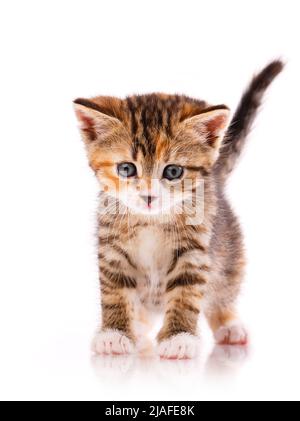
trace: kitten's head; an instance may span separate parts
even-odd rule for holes
[[[74,101],[76,114],[87,150],[90,165],[95,172],[103,190],[123,203],[130,211],[147,215],[157,215],[163,213],[170,213],[185,201],[191,198],[196,187],[210,172],[218,157],[223,136],[228,124],[229,112],[225,105],[210,107],[204,102],[182,96],[158,94],[128,97],[124,100],[112,97],[96,97],[89,100],[79,99]]]

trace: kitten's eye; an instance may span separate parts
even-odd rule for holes
[[[179,179],[183,174],[183,167],[175,165],[170,165],[166,167],[162,176],[170,181],[171,181]]]
[[[118,164],[117,169],[118,173],[121,177],[126,178],[133,177],[137,175],[137,171],[136,166],[132,163],[120,163],[122,164]]]

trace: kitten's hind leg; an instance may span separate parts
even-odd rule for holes
[[[237,313],[233,307],[222,307],[217,305],[210,308],[206,313],[207,318],[210,326],[214,334],[215,339],[218,344],[223,345],[246,345],[248,342],[248,335],[246,330],[240,320]]]
[[[149,313],[143,305],[139,302],[137,303],[135,317],[133,327],[136,339],[136,347],[138,352],[142,355],[151,355],[153,352],[153,346],[152,342],[149,337],[149,335],[153,327]]]

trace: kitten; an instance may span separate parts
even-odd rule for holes
[[[255,77],[244,94],[232,120],[226,105],[212,106],[203,101],[177,95],[153,94],[132,96],[125,99],[102,97],[75,100],[75,110],[87,151],[89,162],[101,185],[101,208],[99,212],[99,263],[102,311],[102,326],[94,340],[94,350],[101,354],[121,354],[134,353],[141,335],[136,328],[146,323],[147,312],[164,312],[164,322],[157,336],[159,356],[165,358],[193,358],[197,350],[197,324],[200,312],[205,314],[218,344],[247,344],[247,333],[237,315],[236,304],[244,272],[245,260],[242,235],[238,222],[225,197],[224,185],[240,154],[265,90],[284,67],[280,61],[274,61]]]

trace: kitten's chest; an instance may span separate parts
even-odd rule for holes
[[[138,288],[141,294],[149,298],[151,294],[152,299],[156,300],[155,296],[160,295],[164,289],[164,281],[172,259],[172,254],[171,247],[166,236],[162,231],[160,227],[155,227],[151,226],[140,229],[134,241],[131,245],[131,252],[138,268],[139,273]]]
[[[171,258],[171,252],[168,240],[160,228],[151,226],[140,229],[137,234],[134,242],[132,245],[132,253],[134,254],[138,268],[144,273],[148,275],[159,272],[165,275],[167,271],[168,264]]]

